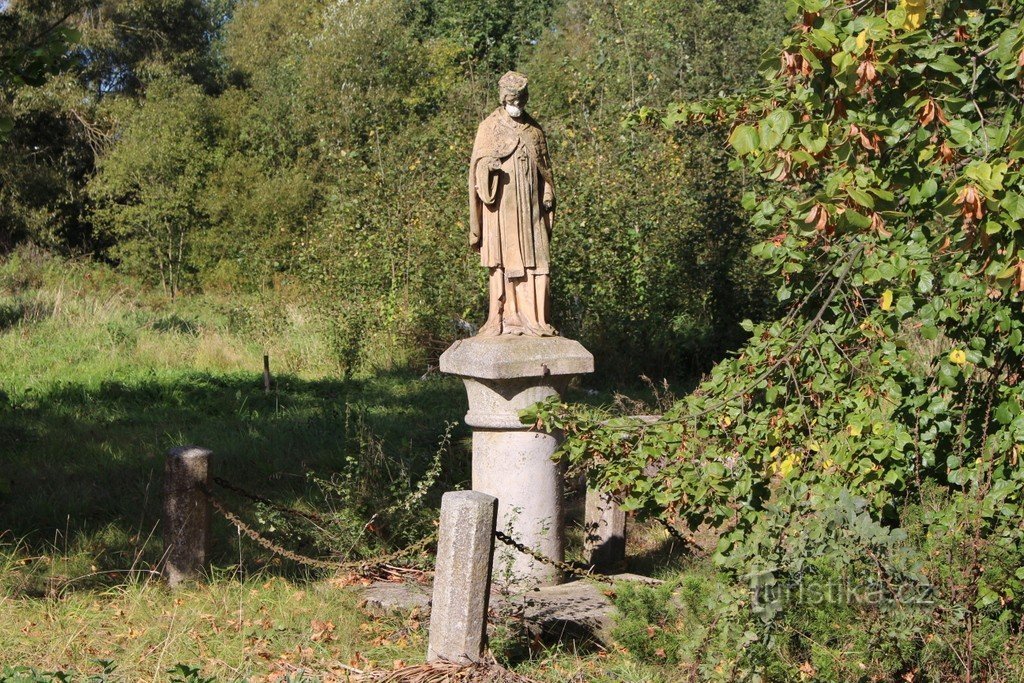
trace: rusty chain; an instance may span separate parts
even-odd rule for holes
[[[539,552],[530,548],[523,544],[514,540],[511,536],[499,530],[495,530],[494,534],[497,539],[506,545],[543,563],[557,568],[569,574],[580,578],[593,580],[610,585],[615,583],[612,579],[583,570],[577,568],[566,562],[557,560],[546,556]]]
[[[658,517],[657,520],[673,538],[681,543],[688,548],[691,553],[698,556],[702,556],[706,555],[705,551],[691,539],[685,535],[679,529],[663,518]]]
[[[289,550],[268,539],[233,513],[215,496],[203,486],[202,490],[214,509],[249,538],[271,552],[303,565],[336,571],[343,570],[365,572],[373,568],[387,565],[395,560],[420,551],[436,539],[437,533],[431,534],[411,545],[378,558],[342,562],[309,557]]]
[[[271,541],[231,512],[212,492],[204,488],[204,492],[214,509],[249,538],[268,551],[303,565],[330,570],[356,570],[364,572],[374,567],[386,565],[395,560],[421,550],[438,538],[436,532],[405,548],[398,550],[380,558],[342,562],[309,557],[289,550]],[[588,579],[611,585],[613,580],[586,570],[581,570],[566,562],[549,557],[515,540],[509,535],[499,530],[495,530],[495,538],[504,544],[544,564],[555,567],[577,578]],[[213,481],[219,486],[284,514],[301,517],[317,524],[324,524],[326,520],[314,513],[281,506],[262,496],[250,492],[219,477],[214,477]],[[664,518],[656,518],[672,537],[690,548],[699,550],[695,543]]]
[[[220,477],[213,477],[214,483],[223,488],[250,500],[259,503],[284,515],[303,518],[315,524],[324,525],[328,522],[318,514],[288,507],[282,506],[261,495],[248,491]]]

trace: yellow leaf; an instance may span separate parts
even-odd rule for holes
[[[883,311],[887,311],[891,310],[893,302],[893,294],[892,290],[885,290],[881,296],[880,305]]]
[[[927,0],[900,0],[900,6],[904,8],[906,12],[906,19],[903,28],[906,30],[916,30],[923,24],[927,14]]]
[[[862,50],[866,48],[867,44],[867,31],[863,30],[856,38],[856,46],[858,50]]]
[[[848,431],[851,437],[857,437],[861,436],[862,432],[862,427],[858,425],[848,424]]]
[[[793,469],[799,458],[799,453],[795,452],[791,452],[780,462],[779,462],[775,468],[779,475],[785,478]]]
[[[957,365],[963,365],[967,363],[966,354],[963,350],[959,349],[953,349],[949,354],[949,361]]]

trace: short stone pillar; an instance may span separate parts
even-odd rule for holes
[[[162,517],[164,552],[162,573],[170,586],[174,588],[185,581],[201,577],[208,563],[210,551],[210,528],[211,512],[208,498],[210,450],[196,447],[181,447],[170,450],[166,456],[163,489],[163,512]]]
[[[584,526],[584,549],[585,561],[598,571],[611,571],[620,569],[625,560],[626,540],[626,516],[612,496],[595,489],[588,489],[586,496]]]
[[[519,412],[550,396],[562,394],[572,376],[593,372],[594,358],[579,342],[557,337],[502,336],[476,337],[455,342],[440,358],[440,371],[463,377],[468,397],[469,409],[464,421],[473,429],[472,481],[474,490],[499,498],[498,528],[530,548],[559,561],[564,560],[563,470],[551,457],[560,443],[561,435],[536,431],[520,422]],[[496,554],[494,576],[495,583],[528,587],[558,584],[563,578],[559,570],[503,545]]]
[[[481,661],[484,652],[498,500],[492,496],[473,491],[445,492],[442,502],[429,630],[428,661],[440,660],[467,663]]]

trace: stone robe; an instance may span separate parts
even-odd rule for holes
[[[507,279],[524,278],[528,270],[539,275],[549,273],[549,249],[552,221],[552,213],[544,209],[542,203],[546,195],[553,200],[553,182],[544,134],[539,125],[526,113],[514,120],[501,106],[489,115],[479,126],[470,163],[469,176],[470,210],[470,245],[479,249],[482,265],[489,268],[503,268]],[[490,170],[487,165],[491,158],[501,160],[501,170]]]

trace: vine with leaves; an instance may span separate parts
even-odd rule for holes
[[[750,341],[653,425],[592,409],[547,402],[523,417],[569,434],[561,454],[600,487],[615,494],[626,508],[720,531],[716,561],[749,589],[804,578],[819,557],[846,558],[888,584],[909,581],[936,591],[941,598],[908,638],[926,643],[937,622],[960,626],[961,640],[949,645],[962,678],[969,680],[994,661],[972,637],[983,622],[999,624],[1018,642],[1024,621],[1024,530],[1024,386],[1020,372],[1024,343],[1024,120],[1024,4],[1018,1],[788,0],[793,29],[763,65],[764,87],[745,97],[669,105],[664,112],[641,111],[633,124],[660,122],[670,129],[727,126],[736,167],[756,171],[762,182],[743,199],[753,227],[770,237],[756,247],[789,310],[782,320],[745,324]],[[785,609],[751,600],[762,626],[746,634],[749,642],[767,646],[779,635]],[[949,558],[901,555],[909,534],[934,551],[947,542]]]

